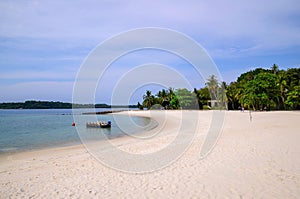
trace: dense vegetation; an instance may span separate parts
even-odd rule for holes
[[[279,70],[278,66],[274,64],[270,69],[266,69],[258,68],[254,70],[247,72],[243,74],[238,78],[236,82],[233,82],[226,87],[226,94],[229,104],[228,104],[230,109],[235,109],[239,106],[243,106],[250,109],[256,110],[271,109],[275,110],[300,109],[300,68],[293,68],[285,70]]]
[[[81,108],[123,108],[125,107],[134,108],[138,107],[136,105],[122,106],[123,105],[117,106],[113,106],[105,104],[94,104],[96,105],[90,104],[75,104],[62,102],[44,101],[35,101],[31,100],[31,101],[22,102],[12,103],[0,103],[0,109],[62,109]]]
[[[1,103],[0,106],[1,109],[44,109],[53,108],[57,109],[62,108],[72,108],[72,104],[68,103],[58,102],[38,101],[25,101],[27,102],[9,103]]]
[[[192,91],[185,89],[175,89],[170,88],[167,90],[163,89],[154,95],[148,90],[143,97],[143,103],[138,105],[139,108],[149,108],[180,109],[201,109],[210,108],[235,110],[243,107],[247,109],[260,110],[300,110],[300,68],[292,68],[285,70],[279,70],[278,66],[275,64],[269,69],[257,68],[257,69],[249,71],[240,75],[235,82],[231,82],[228,86],[226,82],[218,82],[217,77],[213,75],[208,79],[204,88],[196,89],[196,88]]]

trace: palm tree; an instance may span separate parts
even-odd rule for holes
[[[179,102],[174,90],[174,88],[169,87],[168,91],[167,92],[167,97],[169,101],[169,107],[172,109],[178,109],[179,107]]]
[[[299,109],[300,107],[300,86],[295,86],[292,90],[287,93],[287,99],[285,103],[291,107],[291,108],[295,109]]]
[[[158,101],[162,107],[163,106],[166,110],[166,108],[169,104],[169,100],[167,91],[164,89],[162,89],[162,90],[158,92],[156,96],[158,97]]]
[[[285,110],[286,110],[286,106],[285,101],[287,88],[286,73],[283,71],[279,71],[278,75],[277,76],[277,82],[279,86],[280,92],[281,105],[282,105]]]
[[[271,70],[274,74],[275,76],[277,73],[279,68],[280,67],[275,64],[273,64],[273,67],[272,65]]]
[[[238,104],[240,97],[240,89],[238,89],[238,83],[236,82],[232,82],[227,88],[226,94],[228,102],[231,104],[231,109],[235,110],[235,105]]]
[[[222,108],[224,106],[226,110],[228,110],[227,101],[227,97],[226,95],[227,91],[227,87],[228,87],[225,81],[223,81],[220,86],[218,94],[218,99],[221,103]]]
[[[198,105],[199,105],[199,109],[203,109],[203,105],[201,101],[201,96],[199,90],[198,91],[195,87],[194,90],[195,91],[193,91],[197,99]]]
[[[212,100],[216,100],[217,99],[218,85],[218,80],[217,80],[215,75],[212,75],[208,78],[210,79],[207,79],[206,85],[208,88],[210,92]]]
[[[147,90],[146,93],[147,94],[143,96],[143,100],[144,100],[143,102],[143,106],[147,108],[147,109],[151,109],[149,108],[154,105],[154,101],[155,99],[151,92],[152,91]]]
[[[167,91],[164,89],[163,89],[156,94],[156,95],[159,99],[160,104],[161,103],[167,100],[168,100],[168,98]]]
[[[173,88],[169,87],[167,94],[169,100],[171,101],[174,96],[175,95],[174,90]]]

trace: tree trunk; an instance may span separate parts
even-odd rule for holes
[[[282,104],[283,104],[284,110],[286,110],[286,106],[284,96],[281,96]]]

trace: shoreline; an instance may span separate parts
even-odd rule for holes
[[[66,142],[58,144],[52,146],[44,145],[39,147],[29,148],[17,150],[0,151],[0,157],[3,156],[12,155],[22,153],[28,153],[41,151],[54,149],[60,149],[64,150],[65,148],[74,147],[85,147],[81,140],[79,136],[78,138],[79,140],[75,142]],[[152,119],[150,114],[150,110],[118,110],[120,111],[115,111],[107,113],[105,110],[103,114],[129,114],[130,116],[134,116],[147,118]],[[225,109],[225,112],[230,113],[241,113],[245,114],[250,112],[254,114],[267,113],[292,113],[299,114],[300,116],[300,111],[296,110],[289,110],[281,111],[283,110],[273,111],[263,111],[255,110],[257,111],[249,110],[242,111],[238,110],[232,110],[226,111]],[[114,140],[120,140],[124,137],[126,140],[126,135],[122,136],[117,136],[110,139]],[[165,111],[171,112],[179,112],[182,110],[167,110]],[[214,110],[198,110],[201,112],[209,112]],[[199,111],[197,110],[183,110],[186,111]],[[98,114],[96,113],[85,113],[88,114]],[[165,110],[158,110],[160,111],[164,111]],[[219,110],[215,110],[213,111],[217,111]],[[94,141],[89,141],[92,142]]]
[[[50,146],[43,146],[31,148],[12,150],[8,149],[6,152],[6,150],[0,151],[0,157],[3,156],[8,156],[17,154],[22,153],[28,153],[41,151],[45,150],[58,149],[62,149],[71,147],[76,146],[81,146],[82,144],[80,140],[79,139],[79,143],[72,142],[68,142],[61,144]]]
[[[50,146],[46,145],[36,147],[17,150],[14,150],[0,151],[0,156],[14,155],[14,154],[35,152],[54,149],[60,149],[64,150],[65,148],[74,147],[85,147],[81,140],[79,136],[78,138],[79,140],[75,142],[66,142]],[[151,112],[152,111],[146,110],[123,110],[119,111],[115,111],[108,113],[105,112],[104,114],[129,114],[130,116],[134,116],[147,118],[152,119],[150,114],[147,114]],[[296,110],[289,110],[281,111],[283,110],[275,111],[260,111],[258,110],[254,111],[244,110],[246,111],[234,110],[225,111],[225,112],[230,113],[241,113],[245,114],[250,112],[254,114],[271,113],[292,113],[299,114],[300,116],[300,111]],[[126,140],[126,135],[122,136],[117,136],[110,139],[114,140],[120,140],[124,137]],[[182,110],[165,110],[168,112],[179,112]],[[200,112],[210,112],[214,110],[200,110],[198,111]],[[199,110],[184,110],[189,112],[192,111],[197,111]],[[89,114],[97,114],[95,113],[86,113]],[[158,111],[162,111],[164,110],[160,110]],[[213,111],[217,111],[219,110],[215,110]],[[89,141],[92,142],[94,141]]]
[[[0,155],[0,193],[2,197],[67,198],[89,198],[93,197],[108,198],[124,197],[133,198],[159,198],[163,197],[176,198],[191,198],[195,197],[208,198],[275,198],[298,198],[300,194],[300,162],[299,158],[300,152],[299,142],[300,138],[299,124],[300,112],[253,112],[253,118],[250,122],[248,112],[230,111],[225,111],[223,128],[217,143],[209,155],[200,161],[199,152],[206,136],[206,132],[210,125],[212,111],[186,111],[187,120],[195,120],[195,114],[199,114],[199,123],[197,127],[197,131],[191,144],[176,161],[152,172],[140,173],[131,173],[120,171],[102,163],[84,145],[79,145],[25,152],[4,156]],[[176,125],[181,116],[180,111],[166,111],[164,115],[155,115],[155,111],[130,111],[115,114],[130,114],[157,118],[159,123],[157,128],[161,129],[161,134],[146,134],[136,138],[119,138],[110,140],[113,145],[128,153],[150,154],[160,150],[174,140]],[[175,148],[180,147],[180,143],[173,142]],[[165,155],[171,155],[172,151],[168,151]],[[190,135],[187,130],[183,135]],[[111,158],[121,159],[111,155]],[[148,140],[144,136],[150,136]]]
[[[14,155],[24,154],[29,153],[33,153],[37,152],[37,153],[45,151],[50,151],[55,150],[53,151],[62,150],[66,150],[73,147],[78,148],[84,148],[85,146],[78,134],[78,142],[65,142],[63,143],[50,146],[48,145],[38,146],[40,147],[29,148],[16,150],[0,151],[0,158],[3,157]],[[151,118],[152,117],[146,114],[148,111],[133,110],[125,111],[127,110],[122,110],[120,111],[116,111],[112,113],[106,113],[109,114],[119,114],[123,115],[128,114],[131,116],[147,118],[155,121],[156,123],[155,119]],[[120,142],[129,139],[125,137],[127,136],[126,134],[122,136],[118,136],[111,138],[107,138],[107,140],[112,140],[118,142]],[[134,114],[135,113],[133,112],[138,112],[142,113],[142,115],[138,114]],[[106,140],[98,140],[95,142],[101,142]],[[94,143],[94,141],[87,141],[90,143]],[[90,114],[96,114],[94,113],[87,113]],[[152,127],[156,129],[156,126]],[[132,113],[134,113],[133,114],[129,114]],[[173,110],[176,111],[178,110]]]
[[[65,123],[61,124],[66,128],[68,128],[69,133],[68,137],[65,138],[67,139],[59,140],[52,139],[49,143],[45,138],[44,142],[31,143],[22,145],[22,143],[19,145],[12,143],[12,138],[10,142],[6,141],[6,142],[3,141],[2,147],[0,150],[0,155],[11,154],[15,154],[15,153],[39,150],[45,149],[49,149],[59,147],[78,145],[82,144],[81,140],[80,135],[77,131],[78,131],[77,127],[72,127],[69,123]],[[119,133],[118,129],[114,128],[113,131],[112,135],[107,135],[109,140],[110,139],[115,139],[120,137]],[[64,114],[66,113],[59,114],[55,112],[54,114],[50,112],[45,114],[45,117],[48,117],[48,115],[54,116],[58,114],[59,115],[70,115],[70,119],[72,116],[72,114]],[[61,130],[58,130],[56,134],[59,136],[60,134],[64,134],[65,131]],[[94,133],[92,132],[87,132],[92,135]],[[103,133],[99,128],[99,133]],[[73,118],[68,121],[73,121]],[[37,133],[36,136],[40,136]],[[64,110],[66,109],[62,109],[60,110]],[[114,113],[118,113],[116,112],[114,111]],[[24,116],[22,115],[20,114],[20,116]],[[148,117],[145,119],[149,119]],[[81,128],[85,128],[85,124],[84,127]],[[95,133],[97,133],[96,131],[95,129]],[[114,132],[118,132],[118,133],[114,133]],[[26,139],[25,142],[26,144]],[[11,143],[13,144],[8,144]]]

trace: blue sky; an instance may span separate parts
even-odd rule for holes
[[[172,29],[187,35],[203,46],[216,64],[226,82],[235,81],[240,74],[256,67],[270,68],[275,62],[282,69],[300,66],[300,5],[298,0],[258,1],[215,0],[209,1],[170,1],[133,1],[129,0],[117,1],[111,0],[89,1],[0,1],[0,96],[0,102],[23,101],[32,99],[37,100],[72,101],[72,92],[77,73],[84,60],[97,45],[112,36],[131,29],[147,27],[158,27]],[[204,86],[204,81],[193,76],[193,70],[183,61],[167,53],[151,52],[140,52],[130,56],[117,63],[100,87],[110,88],[114,81],[127,70],[139,64],[151,62],[153,58],[157,62],[170,65],[179,71],[183,71],[191,81],[192,86],[199,88]],[[110,103],[111,89],[103,89],[101,95],[96,94],[96,102]],[[140,100],[139,95],[140,89],[129,102],[136,102]]]

